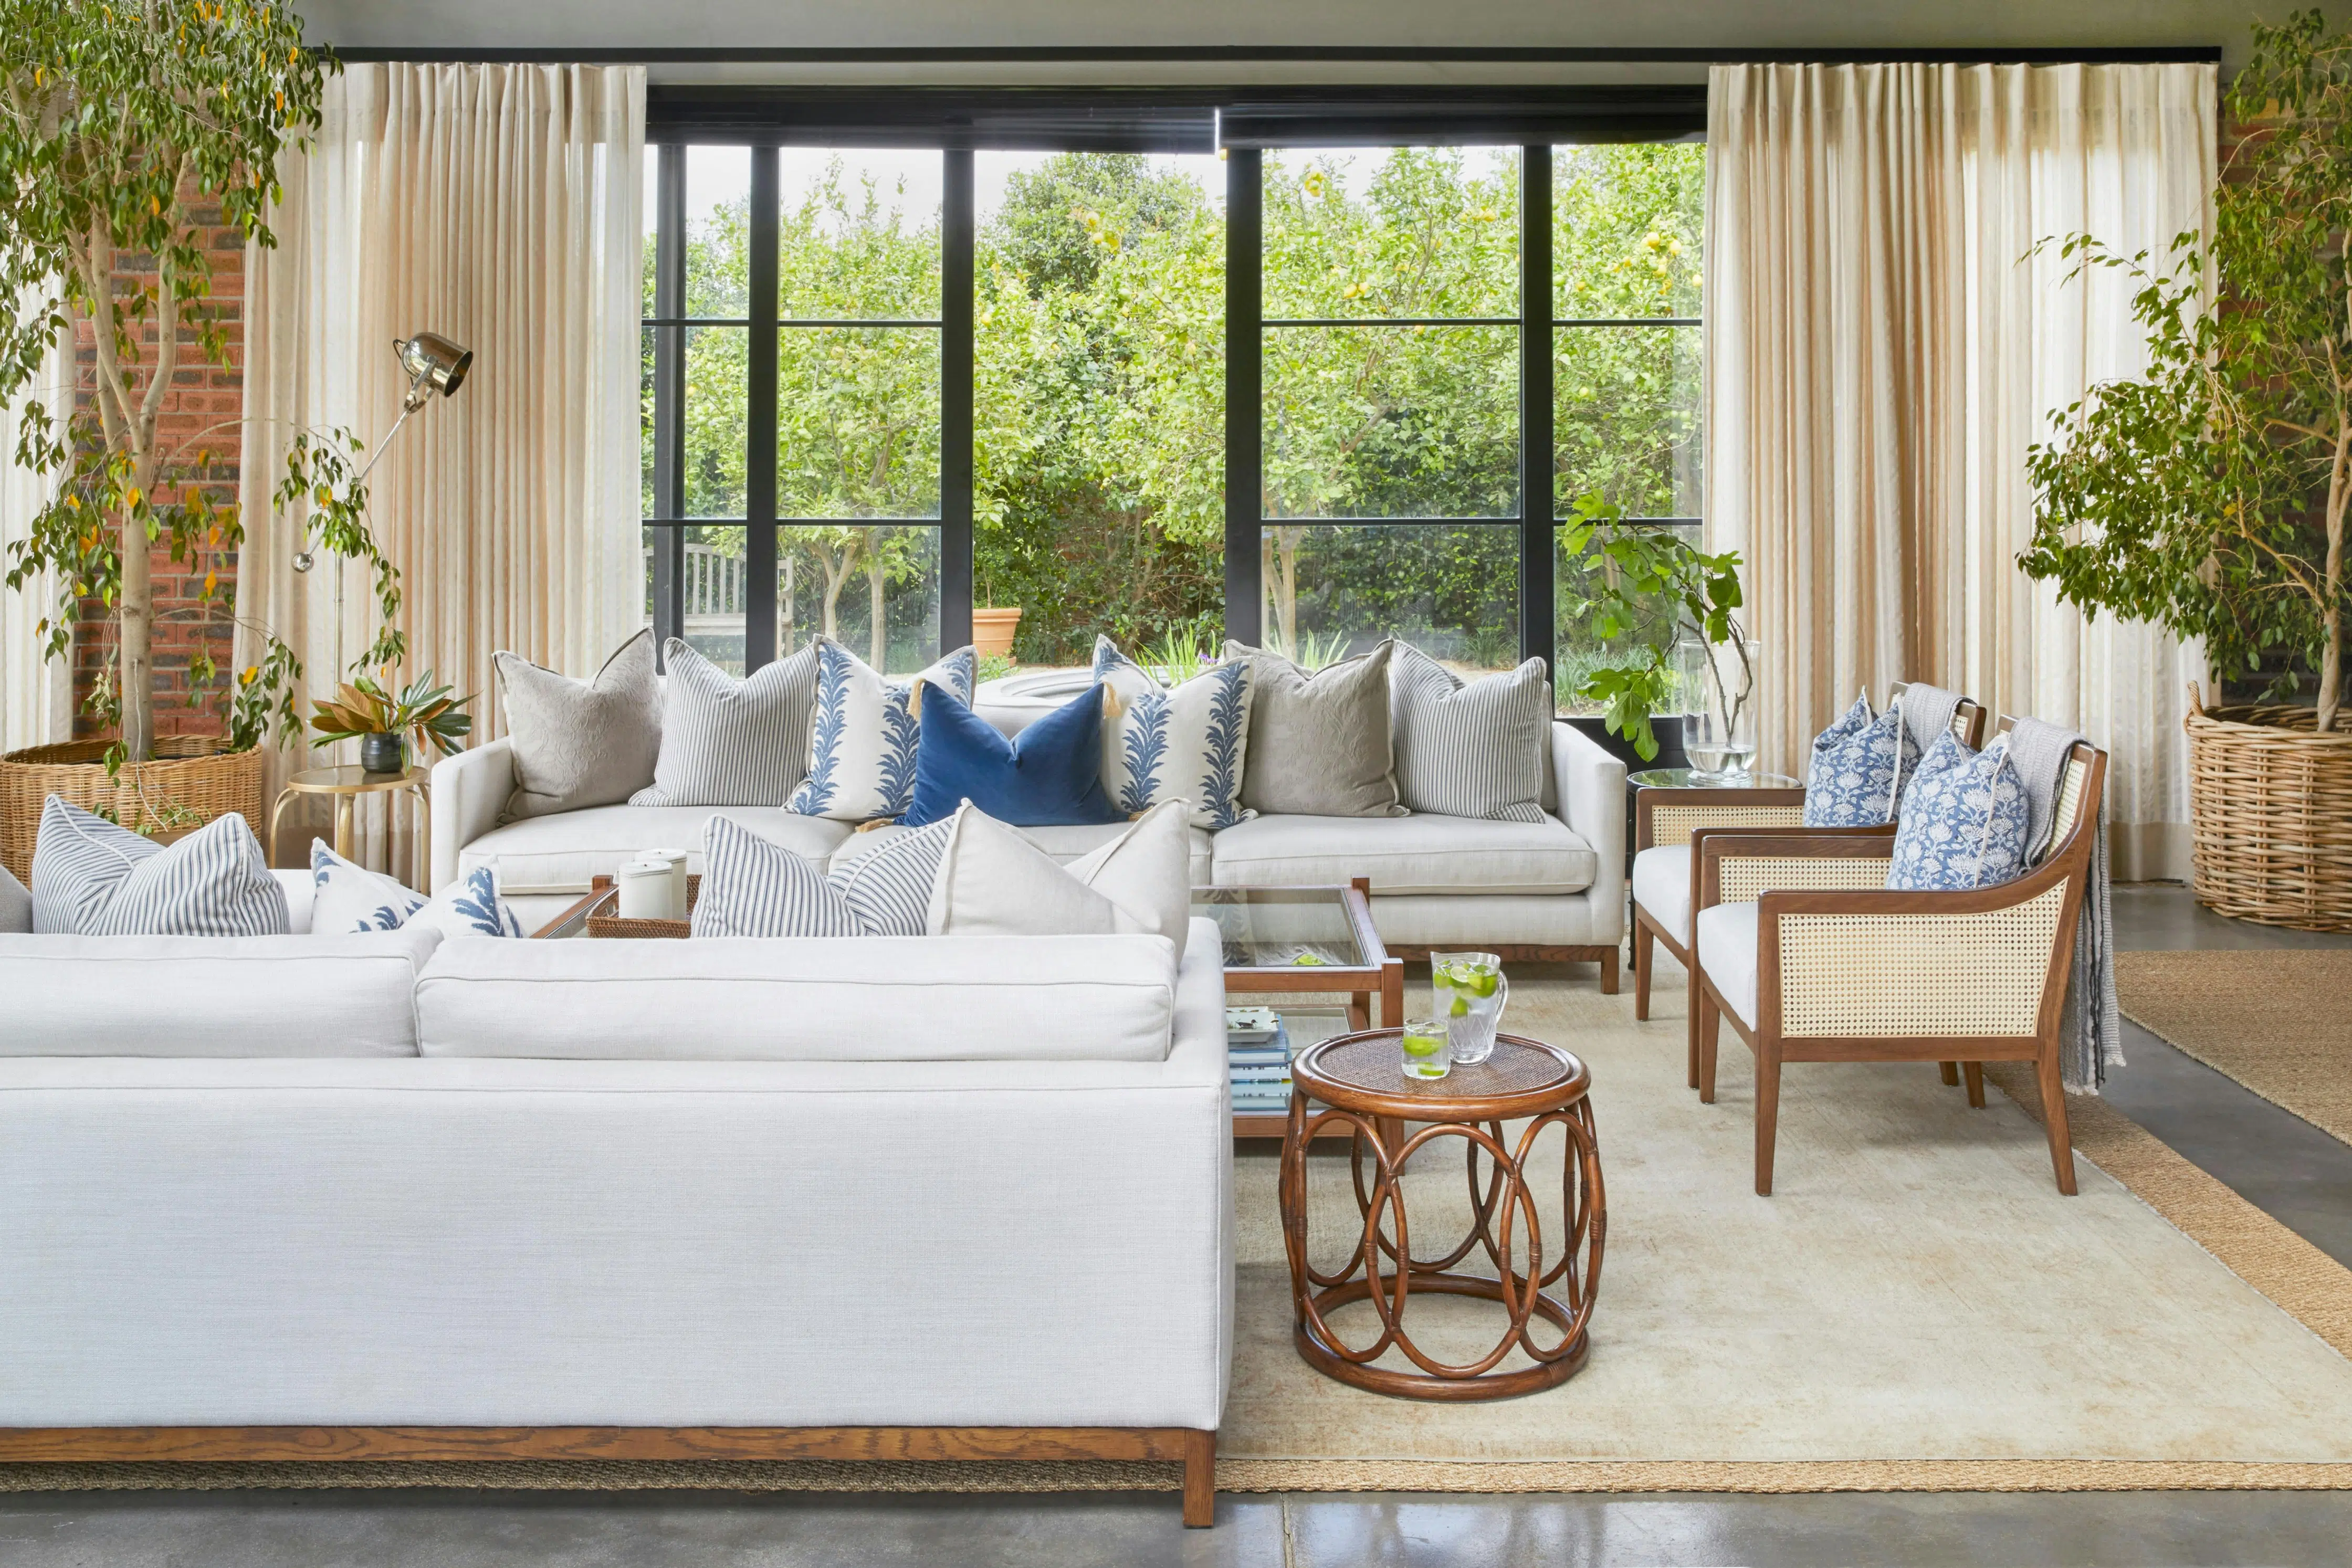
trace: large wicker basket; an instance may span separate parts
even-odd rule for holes
[[[2315,734],[2314,709],[2291,706],[2202,706],[2193,684],[2186,727],[2189,738],[2194,893],[2197,901],[2222,914],[2261,923],[2324,931],[2352,931],[2352,733]]]
[[[0,862],[20,880],[28,882],[39,818],[47,797],[53,794],[87,810],[106,812],[132,831],[162,825],[162,812],[172,811],[181,828],[201,825],[233,811],[242,813],[257,836],[263,832],[265,754],[258,748],[223,753],[215,737],[184,737],[158,739],[154,760],[125,766],[111,779],[102,763],[109,741],[76,741],[34,747],[0,756]]]

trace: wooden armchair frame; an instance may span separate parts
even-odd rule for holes
[[[2056,1184],[2069,1197],[2077,1190],[2059,1057],[2059,1030],[2104,788],[2105,754],[2079,745],[2069,761],[2082,771],[2061,795],[2058,841],[2040,865],[2014,882],[1965,892],[1769,891],[1759,897],[1754,1025],[1742,1020],[1711,978],[1701,974],[1699,1012],[1701,1098],[1712,1102],[1720,1022],[1727,1021],[1756,1057],[1756,1191],[1771,1192],[1781,1065],[1791,1061],[1967,1062],[1971,1104],[1982,1105],[1981,1061],[2030,1061],[2035,1064]],[[1883,856],[1885,841],[1880,830],[1717,837],[1695,849],[1704,898],[1717,886],[1725,863],[1739,856],[1833,861]],[[1851,950],[1895,937],[1950,959],[1947,966],[1901,971],[1854,967]],[[1936,1028],[1938,1019],[1964,1023],[1994,1016],[2023,1022],[2019,1001],[2035,980],[2030,1027],[2011,1029]],[[1871,1015],[1904,1025],[1906,1009],[1916,1028],[1836,1030],[1822,1026],[1825,1017]],[[1892,988],[1926,982],[1928,994],[1915,998]],[[1694,938],[1700,912],[1717,900],[1694,905]]]

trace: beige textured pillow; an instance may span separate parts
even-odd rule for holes
[[[518,786],[506,809],[509,818],[532,817],[622,801],[653,784],[661,741],[661,701],[652,632],[645,628],[614,651],[593,680],[584,682],[548,670],[508,651],[494,654],[505,721],[513,747]]]
[[[1384,817],[1408,814],[1401,805],[1392,758],[1389,682],[1391,643],[1311,674],[1286,657],[1228,641],[1226,656],[1246,659],[1252,666],[1253,696],[1241,803],[1259,813],[1354,817]]]

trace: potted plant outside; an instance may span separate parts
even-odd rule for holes
[[[231,679],[197,643],[188,672],[191,704],[221,709],[222,734],[157,738],[153,643],[157,622],[239,622],[235,585],[208,571],[193,606],[159,609],[152,569],[158,549],[177,562],[235,550],[244,536],[235,503],[215,495],[225,476],[212,451],[236,445],[235,417],[187,436],[173,428],[171,391],[191,374],[234,365],[213,288],[207,229],[221,225],[267,246],[277,158],[316,129],[322,76],[334,63],[302,47],[300,19],[265,0],[122,0],[108,7],[68,0],[0,0],[0,399],[17,396],[59,337],[83,328],[75,407],[25,406],[16,462],[52,480],[54,494],[0,565],[7,587],[21,591],[46,577],[58,596],[39,625],[47,658],[68,657],[85,616],[111,621],[115,636],[84,711],[114,737],[37,747],[0,758],[0,862],[26,875],[42,799],[54,792],[143,832],[190,827],[233,810],[259,820],[265,738],[299,733],[290,691],[302,668],[289,648],[256,623],[263,655]],[[304,512],[309,538],[330,552],[370,562],[385,627],[362,662],[372,668],[400,657],[397,576],[369,538],[347,433],[302,433],[274,495],[278,507]]]
[[[2352,228],[2352,37],[2329,37],[2316,10],[2279,27],[2255,26],[2253,55],[2227,93],[2227,113],[2252,131],[2232,149],[2214,193],[2213,236],[2180,235],[2164,260],[2113,255],[2086,235],[2058,242],[2079,268],[2118,268],[2134,281],[2133,316],[2147,333],[2148,368],[2141,378],[2103,384],[2053,417],[2054,439],[2033,448],[2028,471],[2038,494],[2034,534],[2019,564],[2087,612],[2151,622],[2201,643],[2217,677],[2269,683],[2258,703],[2206,707],[2193,687],[2189,695],[2194,895],[2220,913],[2313,929],[2352,930],[2352,738],[2342,723],[2346,519],[2352,492],[2352,274],[2343,235]],[[2311,690],[2310,706],[2283,700]]]

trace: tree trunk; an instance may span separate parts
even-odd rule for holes
[[[869,592],[870,622],[869,640],[871,666],[877,672],[887,673],[887,643],[886,601],[886,567],[881,554],[877,550],[868,553],[866,562]]]
[[[152,757],[154,737],[153,685],[152,645],[152,556],[143,528],[134,517],[125,516],[120,528],[121,579],[118,617],[118,691],[121,709],[120,734],[128,759],[140,762]]]
[[[2344,510],[2340,506],[2329,518],[2325,580],[2326,597],[2323,615],[2323,638],[2319,664],[2319,686],[2315,706],[2315,730],[2322,733],[2334,729],[2341,700],[2343,643],[2342,630]]]
[[[795,618],[794,600],[796,568],[796,556],[789,548],[782,552],[782,580],[780,588],[778,606],[778,643],[780,655],[788,655],[795,651]]]
[[[1297,565],[1300,530],[1294,528],[1274,528],[1266,530],[1266,585],[1271,593],[1276,620],[1268,642],[1286,657],[1297,659]]]

